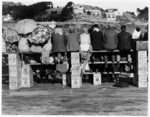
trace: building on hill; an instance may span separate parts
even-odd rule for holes
[[[74,13],[77,14],[86,14],[90,15],[101,16],[101,10],[100,10],[97,8],[87,5],[83,5],[77,4],[78,5],[73,5]]]
[[[75,14],[84,14],[84,5],[76,4],[77,5],[73,5],[73,10]]]
[[[106,19],[109,21],[116,21],[117,17],[121,15],[118,11],[118,9],[106,9],[105,11]]]
[[[13,20],[13,17],[9,14],[5,15],[3,15],[3,20],[4,22],[8,22]]]
[[[101,16],[101,11],[98,9],[94,7],[88,5],[84,5],[84,10],[87,15],[89,11],[91,15],[100,16]]]

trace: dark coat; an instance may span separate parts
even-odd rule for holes
[[[67,39],[66,41],[66,36],[63,32],[63,35],[52,33],[51,41],[52,43],[52,52],[66,52],[66,47]]]
[[[143,41],[148,41],[148,32],[145,32],[144,34]]]
[[[107,50],[113,50],[117,48],[117,32],[113,30],[106,30],[104,33],[104,48]]]
[[[93,50],[103,50],[103,42],[104,44],[103,33],[101,31],[95,32],[97,31],[94,31],[90,34],[91,38],[91,43]]]
[[[126,32],[120,32],[118,35],[118,49],[121,50],[128,50],[132,49],[131,43],[132,41],[132,37],[130,33]]]
[[[80,48],[79,43],[79,35],[76,33],[71,33],[67,35],[67,51],[70,52],[79,51]]]

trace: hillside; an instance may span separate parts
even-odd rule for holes
[[[73,20],[70,20],[70,22],[77,22],[92,23],[101,23],[99,24],[103,23],[101,24],[106,23],[106,24],[109,23],[121,24],[132,25],[144,25],[144,26],[148,24],[148,22],[143,22],[139,20],[141,19],[139,19],[134,16],[130,14],[125,12],[122,16],[120,16],[119,20],[115,21],[109,21],[105,19],[107,18],[103,18],[98,16],[83,14],[76,15]]]

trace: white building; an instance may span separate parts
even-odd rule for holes
[[[88,14],[89,11],[90,13],[90,15],[101,16],[101,11],[100,10],[88,5],[84,5],[76,4],[78,5],[73,5],[73,9],[75,14]]]
[[[90,15],[101,16],[101,11],[99,10],[85,10],[87,14],[88,11],[92,14]]]
[[[76,4],[78,5],[73,5],[73,9],[75,14],[83,14],[84,13],[83,9],[84,11],[84,6],[82,5]]]
[[[88,5],[84,5],[84,10],[86,13],[87,14],[89,12],[92,14],[90,15],[101,16],[101,11],[100,10]]]
[[[121,15],[118,11],[117,9],[107,9],[105,15],[106,13],[106,19],[109,21],[116,21],[116,17]]]

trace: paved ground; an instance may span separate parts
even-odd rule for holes
[[[136,115],[140,115],[142,116],[147,115],[148,105],[148,92],[147,88],[139,88],[132,86],[128,88],[118,88],[112,87],[113,83],[105,83],[100,86],[95,86],[89,83],[84,83],[81,89],[72,89],[69,87],[63,87],[59,84],[39,84],[29,89],[22,89],[20,90],[18,95],[21,93],[25,95],[23,96],[13,96],[17,94],[16,93],[10,92],[8,90],[8,86],[3,86],[2,97],[2,114],[6,115],[12,115],[16,114],[23,115]],[[41,93],[37,94],[37,92],[38,91]],[[26,93],[29,92],[28,94]]]

